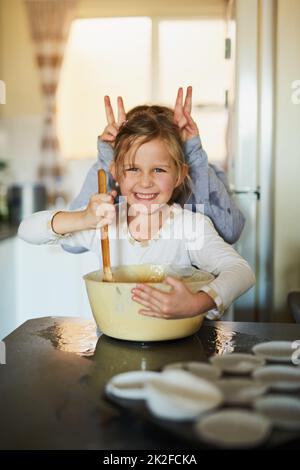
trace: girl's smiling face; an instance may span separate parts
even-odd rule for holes
[[[183,178],[178,179],[178,172],[174,161],[170,155],[167,147],[161,139],[156,139],[142,144],[137,150],[134,157],[129,153],[125,156],[123,170],[123,176],[117,180],[120,187],[121,194],[127,197],[127,202],[129,206],[136,205],[143,205],[148,213],[154,212],[158,206],[169,202],[172,196],[174,190],[181,182]],[[111,166],[111,173],[116,180],[115,162]]]

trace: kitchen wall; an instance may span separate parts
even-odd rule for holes
[[[14,172],[18,179],[34,179],[35,169],[39,153],[39,136],[41,125],[41,117],[42,105],[37,74],[34,62],[33,47],[29,37],[29,30],[27,25],[24,6],[21,0],[0,0],[0,14],[1,22],[0,33],[1,55],[1,78],[6,84],[6,104],[0,107],[1,117],[1,128],[2,136],[0,148],[0,158],[8,158],[15,168]]]
[[[275,270],[274,281],[274,291],[275,319],[282,318],[282,313],[285,309],[286,293],[293,289],[300,289],[300,151],[300,104],[293,104],[291,99],[292,91],[291,86],[293,81],[300,80],[300,0],[278,0],[278,15],[277,38],[276,97],[275,146],[275,228],[274,263]]]
[[[133,16],[137,15],[142,16],[176,16],[180,15],[187,16],[191,16],[198,15],[211,17],[218,16],[216,17],[224,16],[226,0],[186,0],[183,2],[180,0],[128,0],[125,3],[124,0],[80,0],[78,7],[78,16],[83,17],[104,16],[108,17],[113,16]]]
[[[9,159],[13,178],[17,181],[32,181],[36,179],[36,170],[39,160],[40,151],[39,147],[42,122],[41,116],[42,110],[42,100],[39,91],[39,79],[34,58],[34,49],[27,22],[27,18],[23,0],[0,0],[0,78],[6,82],[6,104],[0,107],[0,159]],[[70,162],[68,166],[68,175],[65,186],[68,193],[73,196],[83,181],[84,177],[92,163],[90,160],[80,162]]]
[[[296,288],[300,289],[300,215],[299,211],[300,189],[299,179],[300,171],[300,105],[291,104],[291,82],[300,78],[300,0],[278,0],[276,91],[275,179],[274,183],[275,199],[275,235],[274,256],[275,262],[274,285],[274,304],[276,312],[276,320],[286,319],[286,295],[289,290]],[[0,0],[0,78],[7,83],[7,104],[0,107],[0,114],[2,125],[7,131],[7,145],[1,144],[0,157],[7,156],[11,159],[16,177],[29,179],[34,178],[36,164],[39,157],[39,136],[41,125],[41,111],[42,107],[37,72],[34,65],[34,53],[28,30],[23,0]],[[77,17],[136,15],[151,15],[204,14],[210,16],[221,16],[224,12],[224,4],[222,0],[213,0],[202,2],[195,0],[178,1],[167,0],[163,1],[159,0],[146,1],[136,0],[119,1],[113,0],[80,0],[78,6]],[[91,162],[70,163],[70,178],[67,183],[73,192],[78,186]]]
[[[39,85],[38,78],[34,63],[33,47],[30,40],[25,9],[22,0],[0,0],[0,9],[1,24],[0,33],[1,54],[2,70],[2,78],[7,84],[7,103],[2,110],[2,114],[7,117],[11,117],[29,115],[35,116],[40,114],[42,109],[41,95],[38,93]]]
[[[0,0],[0,12],[1,22],[0,35],[2,71],[2,78],[9,85],[7,93],[7,104],[2,112],[5,117],[12,117],[21,115],[34,116],[41,114],[42,105],[41,98],[38,92],[39,83],[37,73],[34,64],[33,46],[30,39],[25,9],[23,0]],[[183,3],[179,0],[129,0],[125,2],[121,0],[78,0],[77,18],[86,17],[108,16],[161,15],[202,15],[224,17],[224,0],[187,0]]]
[[[37,164],[39,160],[39,139],[41,131],[41,122],[42,102],[39,90],[39,82],[34,60],[34,48],[31,42],[23,0],[0,0],[0,63],[1,79],[7,83],[7,104],[0,107],[0,133],[5,133],[5,138],[0,138],[0,158],[9,158],[14,178],[18,181],[29,181],[35,179]],[[187,0],[183,3],[178,0],[129,0],[125,2],[121,0],[78,0],[77,18],[102,16],[167,15],[191,15],[196,14],[211,17],[224,17],[225,0]],[[65,188],[70,196],[74,195],[81,184],[92,162],[87,160],[85,161],[68,161],[68,175],[65,182]]]

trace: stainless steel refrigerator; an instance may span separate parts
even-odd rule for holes
[[[231,105],[229,109],[228,149],[229,155],[229,163],[228,176],[236,201],[246,217],[246,224],[242,235],[235,247],[250,264],[255,272],[257,280],[256,285],[236,301],[228,319],[244,321],[270,321],[272,316],[272,284],[273,262],[272,256],[273,234],[273,166],[274,54],[275,43],[274,32],[275,13],[273,0],[235,0],[236,41],[235,56],[235,79],[231,91]]]

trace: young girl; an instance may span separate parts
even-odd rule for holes
[[[210,217],[217,231],[227,243],[233,244],[238,240],[244,227],[245,219],[231,195],[225,173],[215,166],[208,163],[207,153],[203,149],[197,126],[185,117],[190,115],[192,108],[192,87],[188,86],[185,99],[182,86],[178,90],[174,111],[170,110],[173,120],[179,126],[186,161],[189,166],[189,172],[192,182],[192,192],[185,201],[194,212],[198,206],[204,214]],[[114,157],[113,149],[116,135],[118,134],[120,126],[127,119],[122,98],[118,96],[118,115],[116,120],[108,95],[104,97],[104,101],[107,120],[108,124],[98,140],[98,160],[91,168],[78,195],[70,204],[70,210],[77,210],[86,206],[90,198],[97,190],[97,172],[101,168],[107,172],[109,190],[116,189],[115,182],[109,171],[109,167]],[[71,247],[64,243],[63,247],[66,251],[78,253],[86,251],[83,247]]]
[[[113,205],[116,191],[106,194],[96,194],[91,197],[86,208],[77,211],[59,212],[45,211],[34,214],[22,222],[19,228],[19,236],[24,240],[35,244],[52,243],[84,247],[101,256],[99,227],[109,224],[110,253],[112,266],[144,264],[152,264],[193,265],[213,274],[216,278],[197,293],[191,293],[183,282],[168,276],[165,281],[173,288],[168,294],[145,284],[137,284],[132,291],[132,298],[144,307],[138,313],[145,315],[167,318],[181,318],[207,313],[209,318],[219,318],[227,307],[239,296],[252,286],[255,280],[252,270],[244,259],[218,235],[210,219],[201,213],[183,209],[179,203],[186,198],[189,188],[188,168],[185,162],[179,130],[167,108],[156,106],[143,106],[134,109],[128,114],[115,139],[115,156],[110,168],[111,174],[119,186],[122,199],[119,204]],[[190,116],[186,114],[190,126],[195,125]]]

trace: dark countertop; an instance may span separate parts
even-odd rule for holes
[[[18,230],[18,225],[14,225],[10,224],[7,222],[1,222],[0,220],[0,242],[12,237],[16,235]]]
[[[295,340],[300,339],[300,325],[292,324],[266,324],[254,323],[206,322],[196,335],[182,340],[157,343],[138,343],[113,340],[103,335],[98,340],[94,322],[76,318],[48,317],[28,321],[18,328],[5,339],[6,349],[6,365],[0,365],[0,414],[1,418],[0,449],[135,449],[185,449],[182,441],[163,429],[158,428],[142,419],[120,410],[107,401],[103,394],[104,386],[113,375],[124,371],[140,369],[158,370],[168,363],[186,360],[206,361],[212,354],[232,351],[249,352],[253,345],[266,339],[278,339]]]

